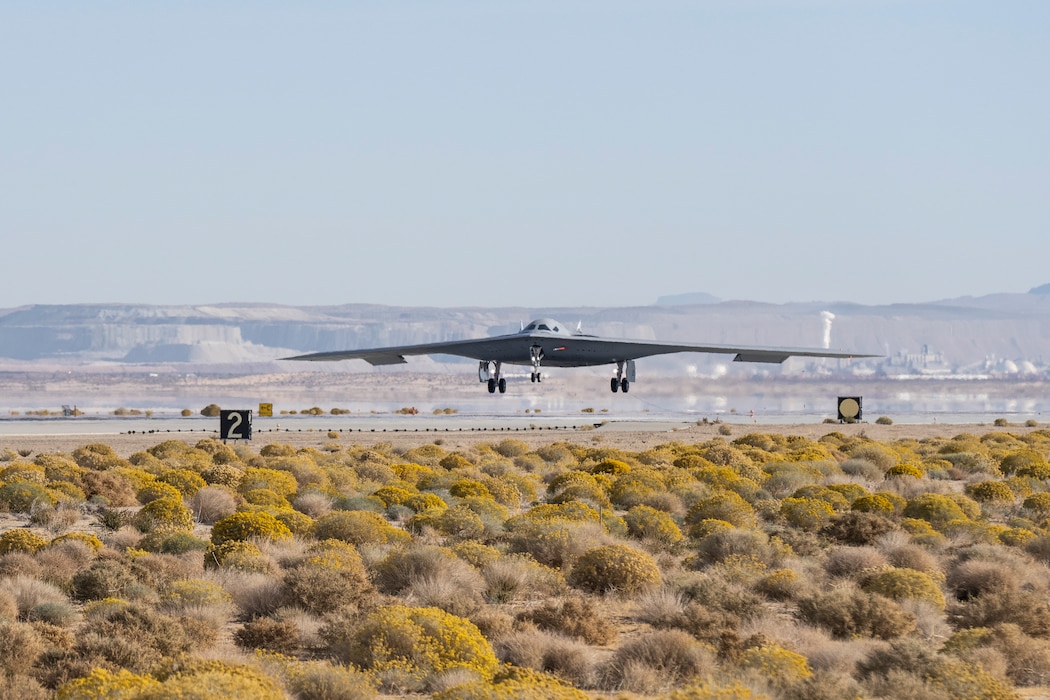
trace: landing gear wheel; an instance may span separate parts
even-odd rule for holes
[[[498,381],[498,385],[499,393],[504,394],[506,391],[507,384],[505,378],[500,378]]]
[[[535,372],[531,373],[530,378],[533,383],[535,383],[539,380],[537,380],[537,375]]]
[[[626,378],[625,378],[623,379],[622,379],[620,384],[623,393],[628,393],[630,384]]]
[[[615,393],[619,390],[620,383],[618,379],[614,377],[611,380],[610,386],[613,393]]]
[[[541,373],[537,372],[536,375],[536,382],[539,383],[542,381],[542,377]]]
[[[490,378],[487,383],[488,393],[495,393],[497,387],[497,383],[494,378]]]

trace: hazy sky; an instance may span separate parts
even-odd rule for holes
[[[281,2],[8,2],[0,5],[0,308],[34,303],[135,302],[163,304],[256,301],[302,304],[368,303],[439,306],[613,306],[650,304],[660,295],[694,292],[773,302],[804,301],[908,302],[1027,289],[1050,281],[1050,1],[816,0]]]

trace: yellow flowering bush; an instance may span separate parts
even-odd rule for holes
[[[415,690],[426,688],[428,682],[441,674],[456,669],[471,671],[486,680],[492,680],[500,665],[489,643],[473,623],[437,608],[392,605],[377,609],[359,623],[335,621],[322,628],[321,635],[341,660],[372,671],[389,686]]]
[[[103,668],[96,668],[86,676],[72,680],[59,687],[55,700],[138,700],[145,691],[158,688],[161,683],[150,676],[135,674],[123,668],[113,672]]]
[[[659,568],[650,555],[626,545],[615,544],[596,547],[585,552],[574,565],[568,577],[569,584],[596,593],[615,591],[630,594],[643,589],[660,585],[661,577]]]
[[[270,513],[263,511],[259,512],[242,512],[236,513],[215,523],[212,529],[211,538],[213,544],[220,545],[231,540],[246,540],[254,538],[267,539],[283,539],[291,536],[290,530]]]
[[[29,530],[20,528],[6,531],[0,537],[0,554],[6,554],[10,552],[24,552],[32,554],[48,545],[47,539]]]

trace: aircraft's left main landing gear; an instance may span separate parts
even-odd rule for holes
[[[624,367],[625,363],[618,360],[617,365],[616,377],[611,378],[610,384],[611,390],[614,394],[619,390],[626,394],[629,391],[630,383],[627,376],[625,376]],[[632,375],[633,366],[633,361],[628,361],[628,375]]]
[[[485,361],[481,361],[479,368],[479,378],[487,384],[487,389],[490,394],[498,391],[502,394],[506,392],[507,384],[506,379],[501,376],[501,362],[494,362],[495,370],[493,374],[489,375],[489,363]]]

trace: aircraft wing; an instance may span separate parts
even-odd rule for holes
[[[666,343],[647,341],[576,336],[569,339],[553,352],[553,357],[557,357],[559,352],[606,356],[606,361],[633,360],[656,355],[683,353],[733,354],[735,362],[781,363],[790,357],[857,358],[874,357],[870,355],[811,348],[735,346],[729,346],[683,343]]]
[[[405,356],[432,355],[453,355],[484,361],[496,361],[513,364],[530,364],[530,349],[539,346],[543,351],[543,365],[573,367],[600,365],[657,355],[687,352],[734,355],[734,362],[780,363],[792,356],[836,358],[860,358],[873,356],[811,348],[728,346],[697,344],[665,343],[624,339],[612,339],[582,335],[563,336],[520,333],[487,338],[354,350],[313,353],[282,359],[306,361],[329,361],[362,359],[375,366],[406,363]]]
[[[333,361],[355,359],[363,359],[373,366],[401,364],[407,363],[405,356],[436,355],[444,354],[483,360],[498,359],[507,352],[507,343],[516,338],[520,340],[521,336],[512,335],[489,338],[473,339],[367,349],[313,353],[281,359],[305,361]],[[527,347],[523,358],[528,359]]]

